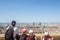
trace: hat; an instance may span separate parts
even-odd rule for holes
[[[23,28],[21,32],[23,33],[27,32],[27,29],[24,28],[24,30]]]
[[[29,33],[33,33],[33,30],[29,30]]]
[[[16,24],[16,21],[14,20],[11,22]]]
[[[45,32],[44,35],[46,35],[46,36],[50,34],[47,32]]]

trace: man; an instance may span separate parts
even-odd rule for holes
[[[8,27],[6,32],[5,35],[5,40],[17,40],[16,37],[18,34],[18,30],[16,26],[16,21],[13,20],[11,24],[12,25]]]

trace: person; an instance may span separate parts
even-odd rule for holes
[[[21,32],[20,39],[21,40],[27,40],[28,35],[27,34],[27,29],[25,28],[23,28]]]
[[[48,32],[45,32],[43,38],[43,40],[53,40],[53,39],[49,34]]]
[[[18,34],[18,28],[16,26],[16,21],[13,20],[11,23],[11,26],[7,27],[7,30],[5,34],[5,40],[17,40],[17,38],[16,38]]]
[[[33,34],[33,30],[29,30],[29,40],[36,40],[36,37],[34,33]]]

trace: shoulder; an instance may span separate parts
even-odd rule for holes
[[[7,31],[9,28],[10,27],[7,27]]]
[[[9,26],[8,25],[7,30],[10,28],[11,28],[13,27]]]

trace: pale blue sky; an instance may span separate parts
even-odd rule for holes
[[[11,22],[11,20],[15,20],[20,23],[21,22],[48,22],[46,23],[53,22],[60,22],[60,0],[0,0],[0,23],[4,23]]]

